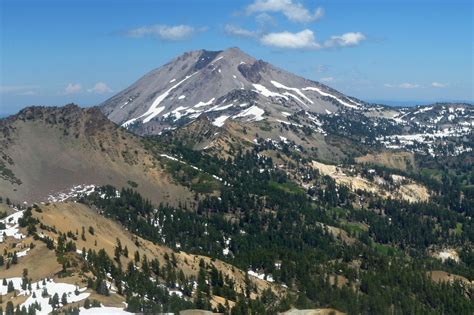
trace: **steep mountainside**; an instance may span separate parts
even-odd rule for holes
[[[474,107],[468,104],[436,104],[428,106],[397,108],[367,103],[345,95],[325,85],[294,75],[248,55],[237,48],[232,48],[222,51],[194,51],[183,54],[165,65],[147,74],[128,88],[101,104],[102,111],[113,121],[141,135],[159,134],[164,130],[176,129],[193,122],[198,118],[207,118],[211,124],[222,129],[228,129],[234,121],[252,130],[264,130],[257,134],[278,142],[280,137],[290,138],[308,150],[315,147],[322,148],[320,158],[327,158],[336,154],[340,160],[346,157],[364,153],[364,146],[383,147],[433,155],[455,155],[472,150],[472,131],[474,124]],[[333,136],[352,139],[355,143],[342,146],[350,149],[335,153],[329,148],[334,146]],[[277,131],[291,128],[294,132],[301,131],[306,136],[295,137],[288,133]],[[213,139],[208,139],[202,143],[196,144],[196,148],[203,148]],[[240,136],[234,139],[245,142],[249,138]],[[310,133],[313,139],[308,139]]]
[[[185,188],[175,185],[156,161],[156,159],[145,150],[141,139],[112,123],[96,108],[82,109],[74,104],[59,108],[47,107],[29,107],[15,115],[0,121],[0,195],[7,196],[19,202],[32,201],[61,200],[65,195],[84,190],[87,185],[113,184],[120,187],[132,185],[155,202],[177,202],[177,199],[185,200],[189,193]]]
[[[222,126],[227,119],[233,119],[259,121],[269,116],[275,119],[284,118],[283,112],[293,113],[302,109],[320,113],[336,112],[343,108],[363,108],[362,102],[344,95],[324,85],[299,77],[275,67],[261,60],[257,60],[235,47],[222,51],[211,52],[203,50],[186,53],[160,68],[149,73],[128,88],[101,104],[104,113],[112,120],[125,126],[136,124],[140,133],[155,134],[167,127],[173,127],[181,122],[194,119],[203,114],[212,117],[215,125]]]

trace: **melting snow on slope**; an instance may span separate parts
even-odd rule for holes
[[[26,236],[19,232],[19,226],[18,221],[22,216],[23,218],[23,211],[18,211],[0,220],[1,223],[5,224],[6,229],[0,229],[0,243],[4,241],[4,236],[9,237],[13,237],[16,239],[21,239],[25,237]]]
[[[30,251],[30,248],[28,248],[25,250],[17,253],[17,257],[23,257],[27,255],[28,251]]]
[[[325,135],[327,135],[327,134],[322,127],[323,125],[323,123],[317,117],[310,113],[306,112],[306,114],[308,117],[313,123],[316,127],[314,130]]]
[[[295,95],[289,92],[285,92],[282,94],[293,98],[305,106],[309,108],[310,107],[299,98]]]
[[[230,116],[226,115],[223,115],[218,117],[211,123],[216,126],[221,127],[223,126],[225,122]]]
[[[274,280],[272,276],[270,275],[266,275],[262,273],[258,273],[252,270],[248,270],[248,274],[262,280],[266,280],[269,282],[274,282]],[[266,279],[265,278],[266,276]]]
[[[185,99],[186,96],[184,95],[182,95],[177,98],[180,100]]]
[[[163,118],[167,118],[171,116],[174,116],[175,119],[173,120],[175,121],[179,120],[182,116],[186,115],[189,113],[193,113],[196,111],[192,110],[188,110],[187,109],[189,108],[184,106],[179,106],[179,107],[170,112],[163,115]],[[187,111],[184,114],[180,112],[185,110],[187,110]]]
[[[288,97],[284,95],[268,90],[265,86],[258,84],[253,84],[253,85],[256,90],[256,92],[261,94],[266,97],[278,97],[286,99],[288,99]]]
[[[61,301],[62,294],[66,294],[68,303],[74,303],[85,299],[89,297],[90,293],[85,293],[86,288],[79,289],[77,286],[65,283],[56,283],[52,280],[46,280],[44,286],[42,280],[31,284],[32,290],[22,290],[21,286],[22,278],[18,277],[5,279],[7,282],[12,281],[15,290],[19,291],[18,295],[28,296],[25,302],[21,304],[21,307],[25,306],[27,308],[36,302],[41,305],[41,311],[36,310],[36,314],[49,314],[54,310],[49,303],[49,298],[57,293]],[[4,295],[7,294],[7,289],[8,285],[4,285],[0,282],[0,295]],[[42,297],[45,289],[47,292],[48,296]],[[32,296],[34,292],[35,297]],[[76,290],[78,294],[76,296]]]
[[[221,56],[216,59],[214,60],[213,61],[211,64],[212,65],[216,62],[224,58],[224,56]]]
[[[358,106],[351,104],[348,103],[333,95],[328,93],[324,92],[318,88],[314,87],[305,87],[307,88],[303,88],[303,90],[308,90],[315,91],[324,96],[327,96],[332,98],[336,100],[344,106],[356,109],[358,108]]]
[[[132,124],[137,120],[137,118],[133,118],[120,125],[125,128],[126,128]]]
[[[282,89],[284,89],[296,92],[299,96],[305,99],[310,103],[313,104],[313,101],[307,97],[304,93],[302,93],[300,89],[296,88],[288,87],[276,81],[273,81],[272,79],[271,83],[276,87]]]
[[[355,104],[359,106],[363,106],[362,105],[361,103],[356,101],[353,99],[349,97],[348,96],[348,100]]]
[[[197,108],[201,107],[208,106],[212,104],[214,102],[215,98],[210,99],[208,102],[203,102],[201,101],[197,104],[193,106]]]
[[[77,197],[83,195],[90,195],[93,191],[94,193],[96,185],[90,184],[92,185],[78,185],[74,186],[67,191],[61,192],[54,194],[49,195],[47,199],[50,202],[63,202],[67,200],[68,199]]]
[[[233,106],[233,103],[230,104],[221,106],[217,105],[207,110],[206,111],[206,112],[221,111],[229,108]]]
[[[461,137],[472,132],[472,128],[465,126],[454,128],[446,128],[442,130],[435,130],[430,133],[428,132],[416,134],[408,134],[384,136],[375,138],[388,148],[395,149],[405,148],[411,151],[417,151],[415,145],[423,145],[427,147],[429,155],[435,156],[433,146],[436,140],[451,137]],[[459,146],[455,147],[454,155],[472,151],[472,147],[464,147],[464,144]]]
[[[231,237],[227,238],[224,235],[224,242],[225,248],[223,250],[223,255],[225,256],[229,255],[230,251],[230,248],[229,248],[231,240]]]
[[[87,309],[86,309],[82,307],[80,309],[80,314],[83,315],[128,315],[133,314],[126,311],[121,308],[115,307],[107,307],[103,306],[99,308],[96,307]]]
[[[295,123],[282,120],[278,119],[274,120],[276,121],[287,125],[293,125],[299,127],[303,127],[303,125]]]
[[[140,116],[136,118],[133,118],[122,124],[123,127],[127,127],[138,119],[142,119],[143,117],[143,123],[147,123],[152,119],[161,113],[165,108],[164,106],[159,106],[163,100],[167,98],[170,92],[177,88],[179,86],[188,79],[196,74],[198,72],[194,72],[194,73],[185,77],[185,78],[174,85],[162,94],[156,98],[150,107],[145,113]]]
[[[250,116],[254,116],[254,118],[249,120],[258,121],[260,121],[264,119],[263,115],[265,112],[264,110],[255,105],[252,106],[244,110],[240,113],[234,116],[233,117],[233,118],[237,118]]]
[[[419,113],[421,113],[432,110],[434,108],[431,106],[427,107],[423,107],[414,112],[413,115],[415,115]]]

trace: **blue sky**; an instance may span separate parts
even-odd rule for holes
[[[92,1],[0,0],[0,114],[12,113],[27,105],[60,105],[71,102],[86,106],[95,105],[128,86],[144,74],[186,51],[200,49],[219,50],[235,46],[258,58],[305,77],[320,81],[345,93],[369,101],[384,101],[392,104],[421,103],[456,100],[472,101],[474,88],[473,41],[473,2],[456,0],[444,1],[413,0],[409,1],[276,0],[218,1],[101,0]]]

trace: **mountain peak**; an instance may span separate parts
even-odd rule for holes
[[[168,128],[173,128],[205,115],[218,126],[224,126],[223,122],[228,119],[250,121],[268,120],[277,122],[283,118],[281,113],[294,113],[303,110],[324,114],[347,110],[361,109],[363,104],[321,84],[306,79],[277,68],[266,62],[256,59],[236,47],[231,47],[220,51],[199,50],[187,52],[161,67],[149,73],[128,88],[101,104],[102,111],[112,120],[125,127],[139,128],[138,133],[148,134],[158,133]]]

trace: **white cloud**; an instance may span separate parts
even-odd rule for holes
[[[262,44],[279,48],[300,49],[318,49],[322,47],[317,43],[315,39],[314,34],[311,30],[307,29],[296,33],[292,33],[287,31],[275,33],[270,33],[263,36],[260,40]]]
[[[80,92],[82,89],[82,85],[78,83],[69,83],[65,88],[63,92],[63,94],[67,95],[72,94],[74,94]]]
[[[298,49],[320,49],[340,47],[346,47],[355,46],[361,43],[366,38],[361,32],[353,33],[348,33],[338,36],[333,36],[328,40],[321,44],[316,40],[313,31],[305,29],[297,33],[293,33],[286,31],[282,32],[270,33],[263,35],[260,39],[262,44],[279,48]]]
[[[366,39],[365,35],[359,32],[350,32],[337,36],[333,36],[328,40],[324,43],[324,47],[328,48],[339,47],[355,46],[359,44],[364,40]]]
[[[145,26],[129,30],[125,32],[125,35],[130,37],[137,38],[141,38],[147,36],[154,36],[159,38],[163,40],[174,41],[178,41],[187,39],[191,37],[198,32],[202,32],[208,29],[206,28],[201,28],[197,29],[191,26],[187,25],[177,25],[173,26],[165,25],[151,25],[149,26]]]
[[[255,0],[255,2],[247,6],[246,10],[247,14],[259,13],[264,12],[277,12],[281,13],[289,19],[290,21],[295,22],[304,23],[316,21],[324,16],[324,10],[319,7],[312,13],[300,3],[294,2],[291,0]]]
[[[93,92],[99,94],[101,94],[113,92],[113,91],[106,83],[102,82],[97,82],[92,89],[88,89],[88,92]]]
[[[385,87],[390,88],[395,88],[410,89],[419,88],[420,86],[419,84],[411,83],[410,83],[404,82],[406,83],[394,84],[387,84],[389,83],[384,84]]]
[[[401,88],[407,89],[411,89],[420,87],[420,85],[419,84],[407,83],[402,83],[398,86]]]
[[[248,38],[254,38],[258,36],[258,32],[245,29],[238,26],[227,24],[224,29],[225,33],[232,36]]]
[[[444,88],[448,86],[448,84],[437,82],[432,82],[431,85],[432,87],[439,88]]]
[[[334,81],[334,77],[323,77],[322,79],[321,77],[319,81],[324,82],[332,82]]]
[[[275,26],[278,24],[274,18],[268,14],[266,13],[260,13],[262,14],[258,14],[255,18],[256,22],[261,26],[259,27],[265,28],[268,26]]]

